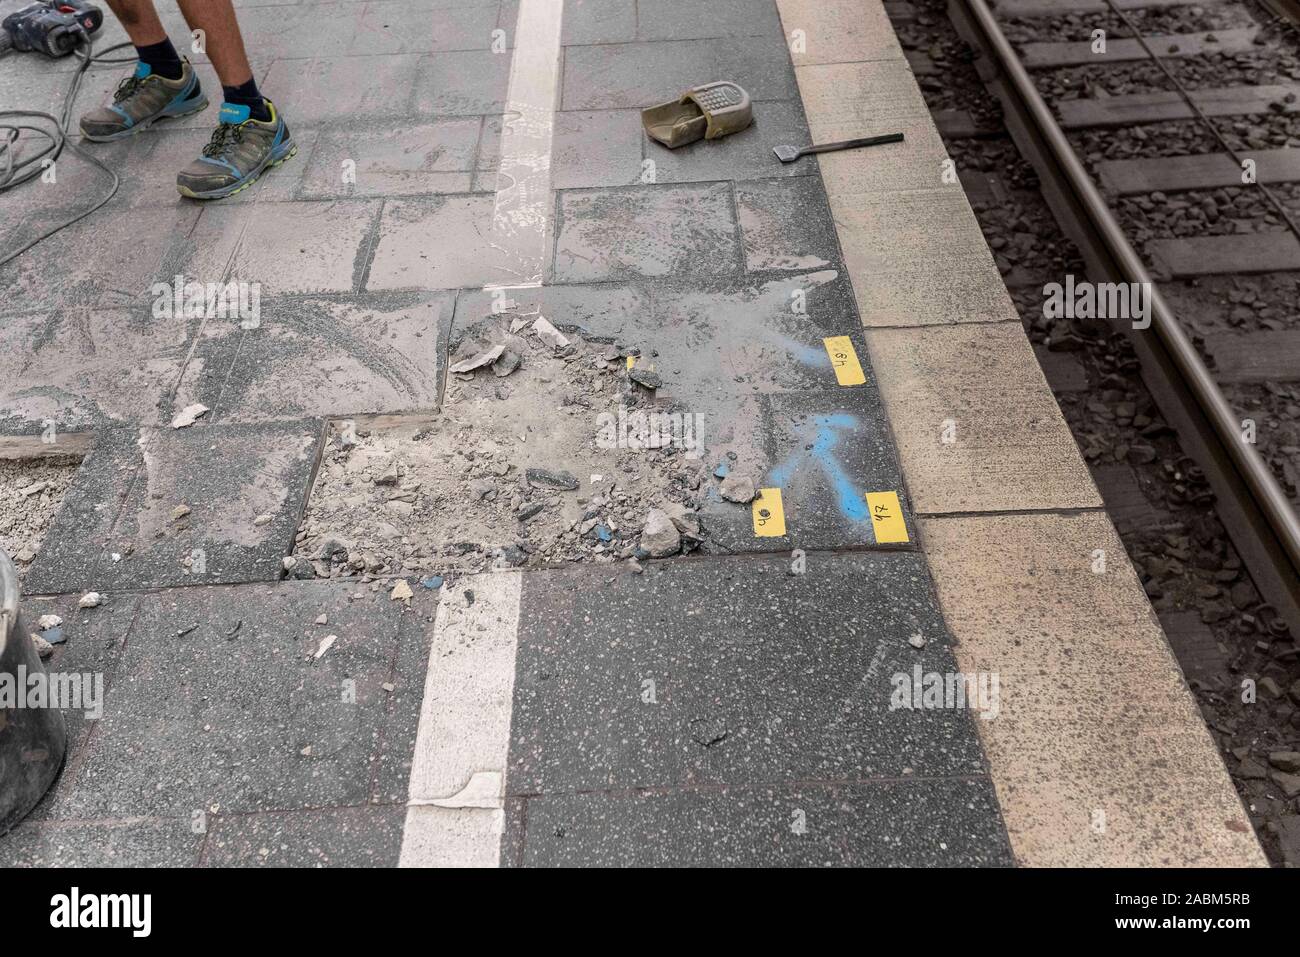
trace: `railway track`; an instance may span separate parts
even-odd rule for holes
[[[1300,36],[1291,0],[1123,0],[1003,0],[994,8],[979,0],[897,0],[886,7],[1053,389],[1267,850],[1278,863],[1300,855],[1300,804],[1274,796],[1252,776],[1269,747],[1290,747],[1300,732],[1300,712],[1285,694],[1300,687],[1300,582],[1295,510],[1300,459],[1300,356],[1293,352],[1300,323],[1300,263],[1290,258],[1300,200],[1300,115],[1288,94],[1300,81]],[[1045,286],[1068,276],[1097,283],[1150,282],[1155,291],[1150,328],[1096,319],[1053,319],[1044,310]],[[1283,690],[1255,704],[1241,701],[1245,676]],[[1105,29],[1107,57],[1081,61],[1080,42],[1090,51],[1095,29]],[[1256,419],[1256,444],[1243,441],[1241,421]],[[1255,183],[1242,183],[1245,159],[1253,160]]]
[[[1254,67],[1260,47],[1276,51],[1284,69],[1296,62],[1290,25],[1268,14],[1261,25],[1241,3],[1190,4],[1169,0],[1003,0],[994,9],[982,0],[952,0],[947,12],[976,55],[975,66],[1001,104],[1008,132],[1037,174],[1056,220],[1077,247],[1092,282],[1152,284],[1152,329],[1126,329],[1157,404],[1209,481],[1225,526],[1264,596],[1300,635],[1300,527],[1295,506],[1300,450],[1278,425],[1293,421],[1300,371],[1300,326],[1294,272],[1300,271],[1300,144],[1289,118],[1300,109],[1300,68],[1293,77],[1260,77]],[[990,123],[967,117],[963,125],[975,135],[993,135]],[[1216,74],[1251,81],[1214,85]],[[1206,29],[1182,29],[1203,19]],[[1155,33],[1162,20],[1174,29]]]

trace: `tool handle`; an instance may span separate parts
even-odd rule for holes
[[[899,132],[849,140],[835,143],[816,145],[804,149],[800,152],[805,155],[861,147],[904,141],[904,134]]]

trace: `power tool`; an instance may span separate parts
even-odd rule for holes
[[[0,23],[0,55],[11,50],[40,52],[51,58],[66,56],[88,40],[102,27],[104,16],[100,8],[84,0],[38,0],[7,16]]]

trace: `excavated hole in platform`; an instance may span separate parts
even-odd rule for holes
[[[80,460],[72,455],[40,458],[0,459],[0,548],[13,559],[21,582],[26,570],[35,559],[77,470]]]
[[[690,515],[707,483],[707,466],[684,438],[656,448],[619,448],[615,427],[620,413],[673,413],[653,399],[653,392],[631,382],[627,362],[610,344],[583,341],[569,332],[571,354],[557,354],[528,329],[521,329],[522,361],[516,370],[502,377],[486,366],[467,374],[450,374],[441,412],[411,421],[380,425],[334,423],[295,543],[293,577],[379,577],[422,573],[447,576],[504,567],[614,561],[634,557],[646,511],[659,506],[693,524]],[[577,489],[555,489],[527,475],[531,469],[573,476]]]

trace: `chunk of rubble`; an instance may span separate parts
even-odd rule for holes
[[[452,363],[449,367],[449,372],[461,374],[471,373],[480,368],[491,365],[498,376],[508,375],[519,366],[527,347],[519,337],[507,332],[499,324],[488,324],[480,333],[465,336],[458,344],[451,357]]]
[[[670,556],[677,553],[681,546],[681,536],[676,526],[666,512],[659,508],[653,508],[648,511],[644,521],[639,545],[649,556],[657,558]]]
[[[95,591],[91,591],[84,594],[78,601],[78,607],[82,609],[87,609],[100,606],[103,602],[105,596]]]
[[[720,492],[723,498],[729,501],[741,504],[747,504],[755,498],[756,492],[753,480],[750,476],[741,474],[739,475],[729,475],[722,480],[720,487]]]
[[[46,614],[39,617],[37,624],[39,629],[43,631],[61,626],[64,620],[59,616],[54,614]]]
[[[548,320],[543,316],[539,315],[532,325],[532,329],[544,343],[553,349],[561,349],[567,347],[571,341]]]
[[[698,515],[691,509],[686,506],[676,502],[666,502],[661,507],[681,534],[697,538],[700,538],[700,528]]]
[[[53,645],[40,635],[34,633],[29,636],[35,649],[42,660],[47,659],[52,655],[54,650]]]
[[[413,599],[413,592],[409,585],[405,579],[398,579],[390,594],[390,600],[396,601]]]
[[[567,471],[557,472],[540,468],[528,468],[525,473],[525,477],[529,484],[534,487],[564,491],[573,491],[578,489],[580,484],[577,478]]]
[[[172,429],[179,429],[191,426],[200,418],[211,410],[201,403],[194,403],[181,410],[173,419],[171,425]]]
[[[656,390],[662,386],[662,378],[656,373],[650,370],[641,368],[640,366],[633,366],[628,373],[630,379],[634,382],[650,390]]]
[[[325,655],[337,640],[338,636],[331,634],[322,639],[316,651],[313,655],[313,660],[318,660]]]

